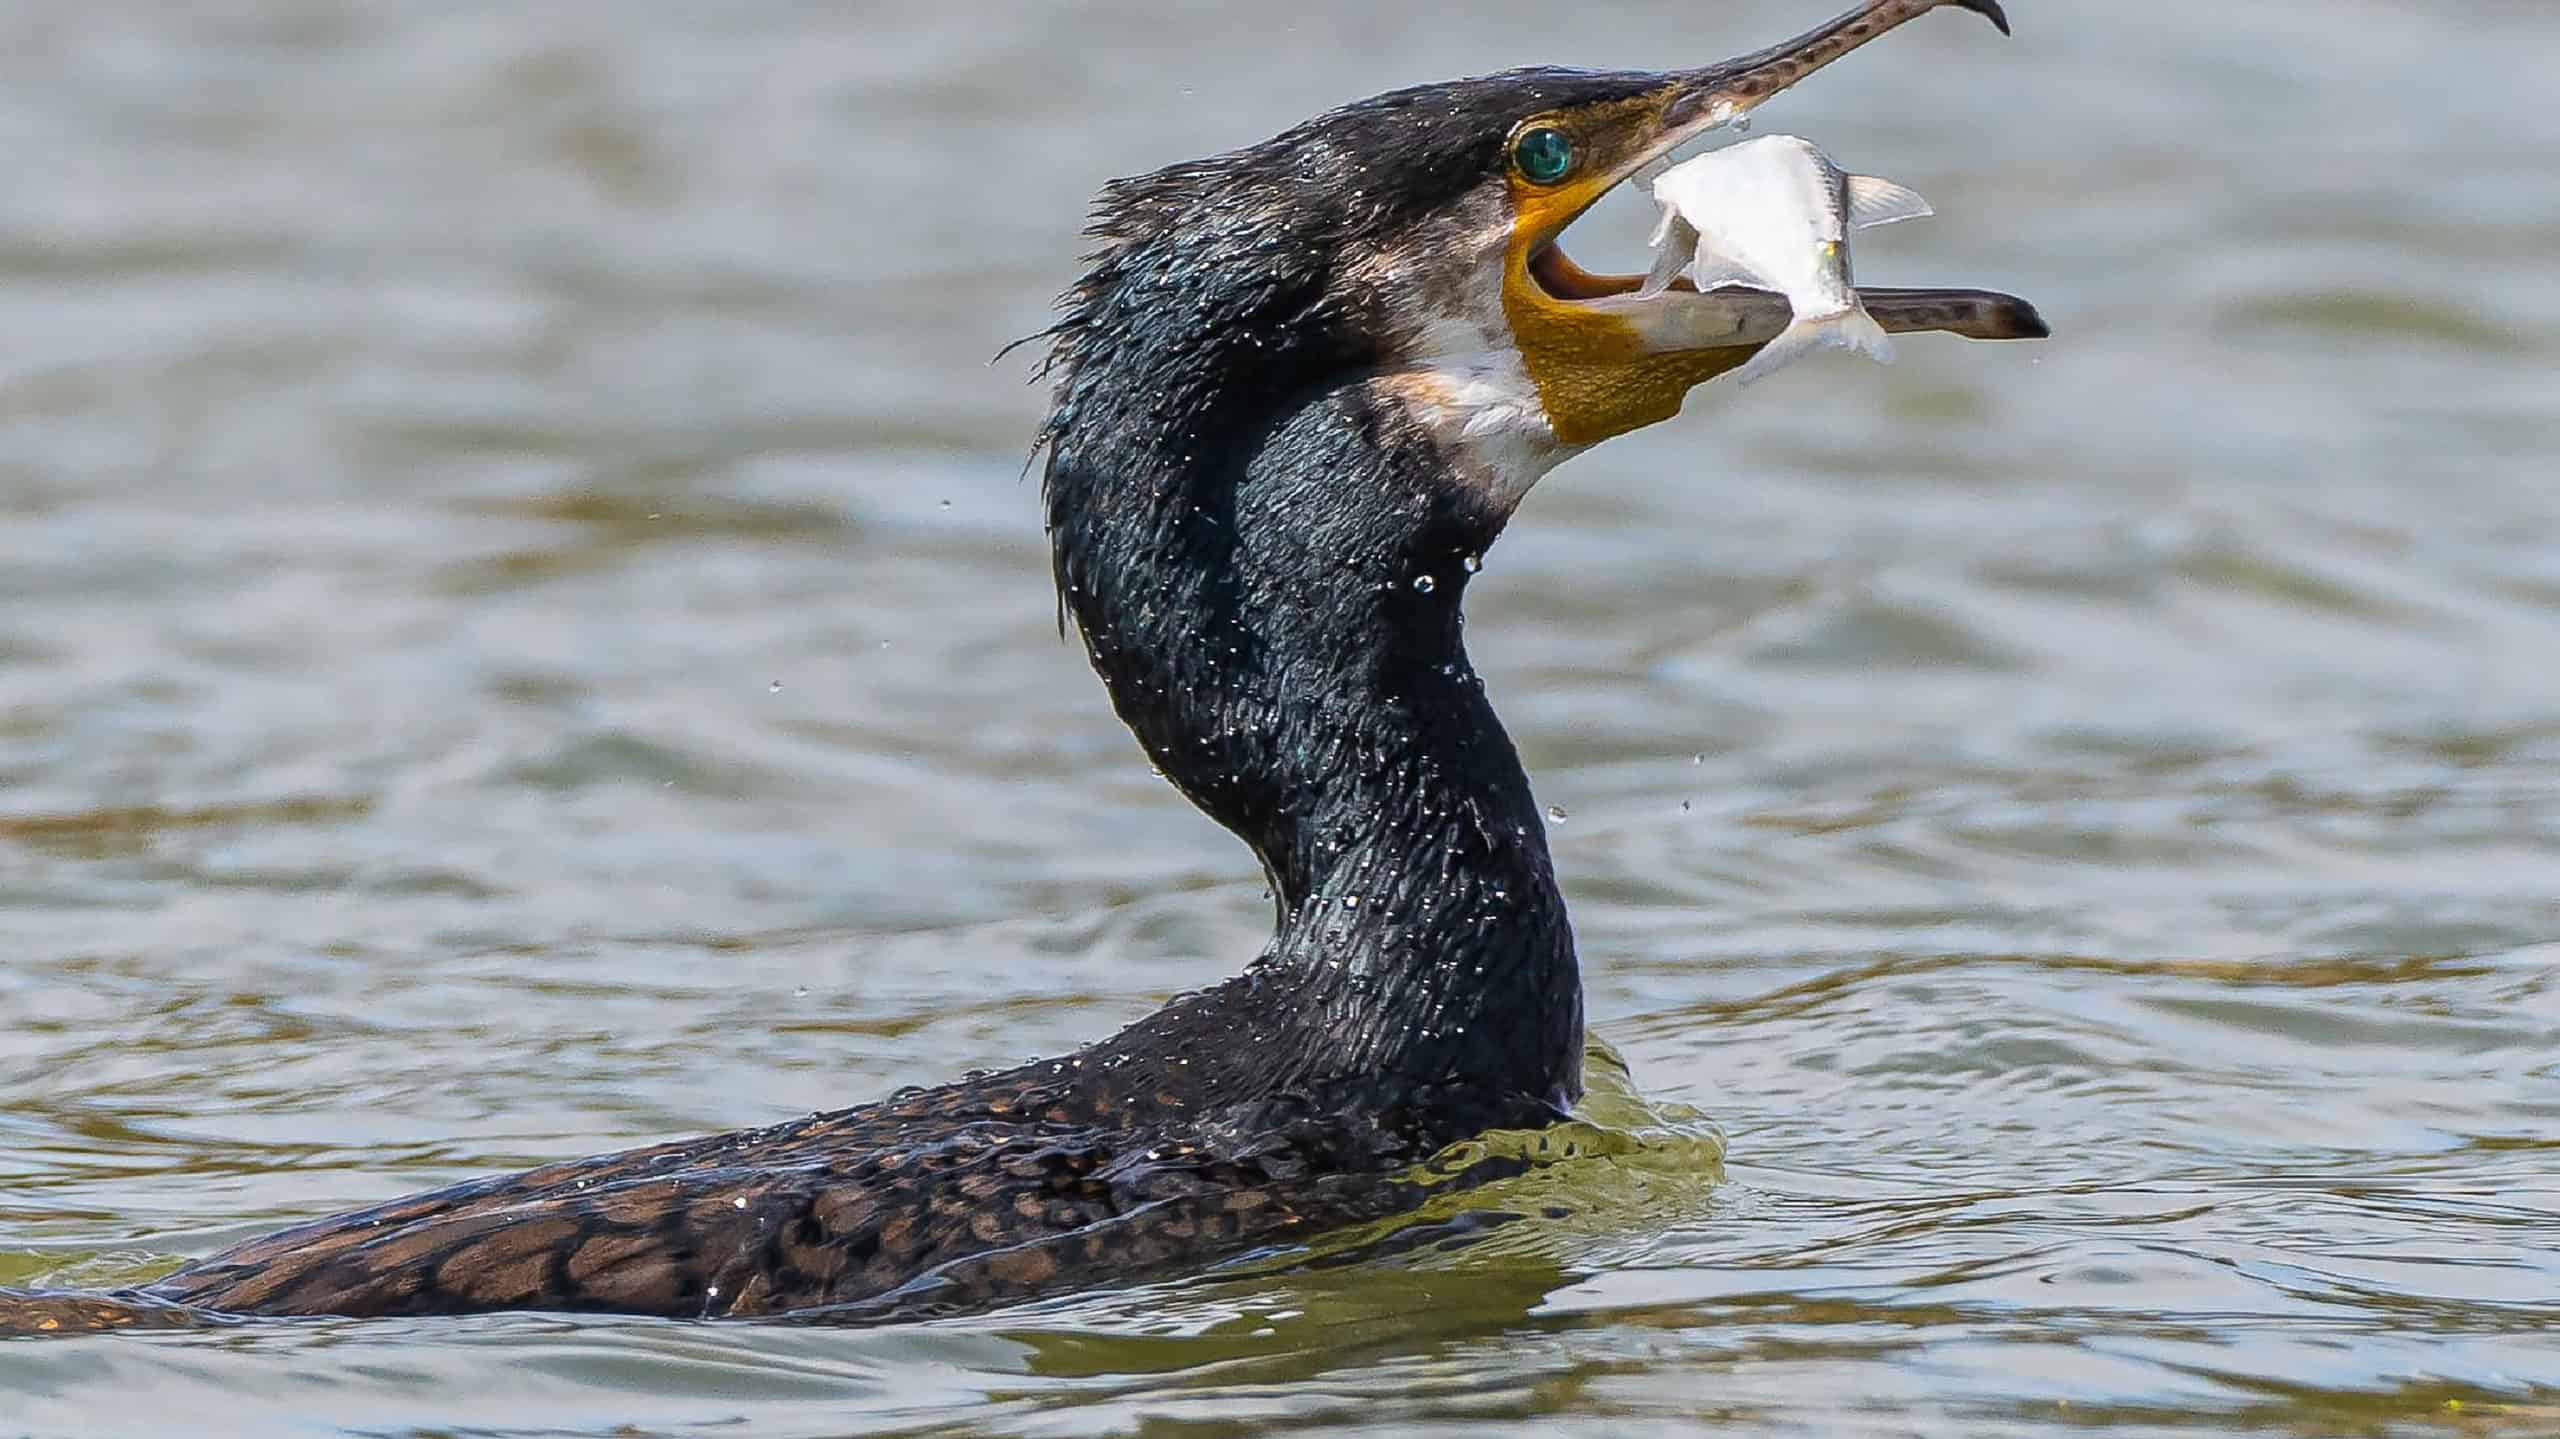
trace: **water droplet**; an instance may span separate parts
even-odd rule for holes
[[[1703,765],[1705,755],[1701,752],[1693,754],[1692,759],[1693,766],[1699,766]]]
[[[1559,805],[1551,805],[1544,811],[1549,821],[1555,823],[1564,823],[1569,817],[1567,811]]]
[[[1461,564],[1466,573],[1473,574],[1480,572],[1483,566],[1483,561],[1480,555],[1471,553],[1462,557]]]
[[[783,686],[779,679],[769,682],[768,693],[778,693],[782,691]]]
[[[733,1207],[739,1210],[743,1210],[747,1208],[747,1200],[742,1196],[733,1198]],[[718,1291],[714,1288],[711,1292],[716,1295]]]
[[[810,991],[808,986],[803,985],[795,987],[794,994],[794,998],[805,998],[809,995]]]
[[[953,502],[946,498],[939,501],[939,508],[943,510],[950,510],[953,506]]]
[[[1343,902],[1346,907],[1356,908],[1360,903],[1360,898],[1357,894],[1345,895]]]
[[[884,639],[880,643],[880,649],[885,650],[892,648],[892,641]]]
[[[1418,593],[1427,594],[1432,593],[1436,588],[1436,579],[1431,574],[1425,573],[1416,576],[1412,583],[1414,588]]]
[[[1690,813],[1692,809],[1692,805],[1690,801],[1684,800],[1680,802],[1679,811],[1684,814]]]

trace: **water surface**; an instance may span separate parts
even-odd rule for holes
[[[1578,921],[1595,1023],[1652,1104],[1710,1115],[1730,1144],[1722,1181],[1601,1158],[1568,1167],[1584,1213],[1473,1249],[1309,1272],[1235,1272],[952,1323],[845,1333],[554,1317],[274,1326],[0,1346],[0,1433],[379,1434],[1341,1432],[1991,1434],[2560,1430],[2560,232],[2560,12],[2543,1],[2020,4],[2010,43],[1965,16],[1926,19],[1766,112],[1938,204],[1861,251],[1867,279],[1995,283],[2039,299],[2059,331],[2044,347],[1913,340],[1894,370],[1823,360],[1575,462],[1541,487],[1476,588],[1474,650],[1535,774]],[[1111,5],[116,3],[0,9],[0,1026],[0,1284],[113,1284],[289,1221],[503,1168],[798,1114],[1077,1044],[1241,963],[1270,922],[1250,860],[1151,775],[1057,625],[1023,456],[1042,396],[992,355],[1071,277],[1083,202],[1104,178],[1245,142],[1356,94],[1517,63],[1694,64],[1800,29],[1822,3]],[[1620,206],[1582,252],[1625,260],[1643,216]]]

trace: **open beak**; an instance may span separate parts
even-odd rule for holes
[[[1571,179],[1551,187],[1513,181],[1513,226],[1506,256],[1503,300],[1515,341],[1561,441],[1586,445],[1675,415],[1688,390],[1742,364],[1785,329],[1792,316],[1787,300],[1773,292],[1723,287],[1702,296],[1685,278],[1657,295],[1640,295],[1642,276],[1599,275],[1581,269],[1556,248],[1556,238],[1604,195],[1702,134],[1734,122],[1808,75],[1925,13],[1950,4],[1985,16],[2005,34],[2010,28],[1997,0],[1871,0],[1783,44],[1699,70],[1667,72],[1627,98],[1523,122],[1558,125],[1573,132],[1588,160]],[[1869,313],[1888,331],[1944,331],[1981,339],[2043,338],[2047,327],[2027,301],[1993,291],[1946,289],[1861,289]]]

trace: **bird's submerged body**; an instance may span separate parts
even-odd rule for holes
[[[1129,1278],[1410,1208],[1431,1186],[1401,1173],[1455,1135],[1420,1106],[1398,1113],[1310,1102],[1232,1105],[1169,1085],[1152,1065],[1114,1063],[1100,1050],[775,1126],[588,1158],[437,1190],[258,1238],[125,1295],[146,1322],[196,1313],[390,1315],[526,1310],[633,1312],[681,1317],[782,1317],[841,1322],[917,1317],[977,1308],[1106,1274]],[[15,1303],[39,1311],[44,1299],[0,1297],[0,1323]],[[1483,1123],[1542,1119],[1487,1111],[1468,1116]]]
[[[1044,496],[1059,597],[1118,712],[1163,772],[1261,860],[1279,910],[1273,938],[1249,968],[1074,1054],[769,1127],[555,1164],[396,1200],[252,1239],[114,1296],[0,1292],[0,1334],[239,1316],[432,1314],[524,1309],[855,1321],[937,1313],[1182,1268],[1416,1207],[1436,1189],[1500,1177],[1502,1163],[1451,1170],[1427,1162],[1457,1140],[1561,1119],[1579,1095],[1583,992],[1570,928],[1526,775],[1464,652],[1460,609],[1469,581],[1531,483],[1572,452],[1674,413],[1687,389],[1739,366],[1786,327],[1786,300],[1764,291],[1658,291],[1574,267],[1552,242],[1589,205],[1678,145],[1941,2],[1998,15],[1992,0],[1871,0],[1796,41],[1721,66],[1653,74],[1531,70],[1398,92],[1344,107],[1255,146],[1111,185],[1097,205],[1092,261],[1052,331]],[[1990,291],[1905,290],[1865,296],[1885,326],[2003,339],[2043,333],[2031,307]]]

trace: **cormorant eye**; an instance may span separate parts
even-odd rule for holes
[[[1560,181],[1573,169],[1574,157],[1571,141],[1562,131],[1552,127],[1540,126],[1525,131],[1513,142],[1513,161],[1520,174],[1534,184],[1550,185]]]

